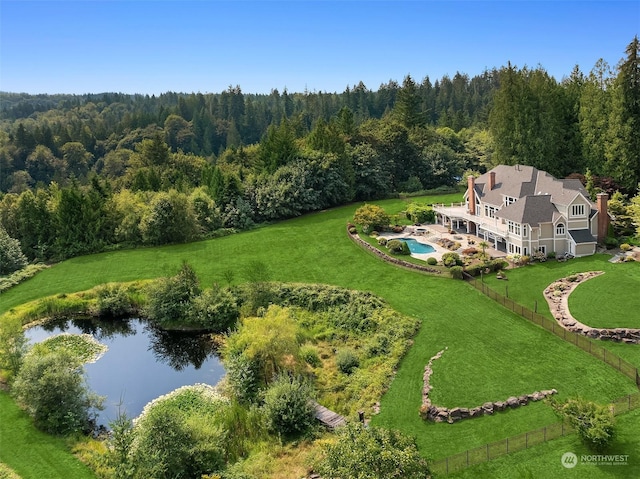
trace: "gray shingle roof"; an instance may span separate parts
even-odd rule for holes
[[[496,213],[497,217],[523,224],[527,224],[536,226],[541,223],[548,223],[553,222],[558,211],[554,204],[551,201],[551,195],[541,195],[537,196],[526,196],[512,204],[504,207]]]
[[[578,179],[566,179],[560,180],[545,172],[531,166],[517,165],[513,166],[499,165],[491,170],[495,175],[495,184],[493,190],[489,190],[489,180],[490,172],[485,173],[475,180],[477,196],[484,202],[498,207],[502,205],[505,196],[519,199],[527,196],[550,195],[552,204],[566,205],[570,204],[577,194],[582,193],[587,199],[590,197]]]
[[[596,243],[596,240],[588,229],[581,229],[579,230],[570,230],[569,233],[572,238],[576,244],[591,243]]]

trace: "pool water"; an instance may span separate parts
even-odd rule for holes
[[[410,238],[393,238],[406,242],[408,246],[411,253],[418,254],[424,254],[431,253],[435,252],[435,248],[430,245],[419,242],[417,240]]]

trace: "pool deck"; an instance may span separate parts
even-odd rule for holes
[[[411,256],[424,261],[431,257],[441,262],[443,254],[451,251],[435,243],[440,239],[448,239],[452,241],[460,243],[461,247],[454,251],[460,254],[465,249],[472,247],[481,249],[478,245],[483,239],[474,235],[460,233],[454,232],[452,235],[447,228],[436,224],[429,224],[431,225],[408,226],[400,233],[387,232],[379,234],[381,237],[390,238],[410,238],[424,244],[432,246],[436,251],[430,253],[420,254],[412,253]],[[484,250],[493,258],[505,257],[507,253],[488,247]]]

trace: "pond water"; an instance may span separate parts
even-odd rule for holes
[[[91,334],[100,342],[107,345],[109,349],[97,362],[85,365],[89,387],[98,395],[105,396],[105,409],[99,413],[98,424],[106,425],[117,417],[119,407],[131,417],[137,417],[148,402],[181,386],[199,383],[216,384],[224,374],[224,369],[217,356],[214,347],[205,335],[191,332],[163,331],[140,319],[116,320],[77,319],[73,320],[60,320],[31,328],[24,333],[33,344],[50,336],[64,332],[79,334],[84,333]]]

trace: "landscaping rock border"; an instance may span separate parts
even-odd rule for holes
[[[551,313],[561,327],[567,330],[598,340],[609,340],[633,344],[640,344],[640,329],[626,328],[593,328],[582,323],[573,317],[570,312],[568,306],[568,297],[580,283],[598,276],[605,273],[602,271],[591,271],[577,274],[562,278],[550,284],[544,291],[544,296],[549,306]]]
[[[357,243],[374,253],[377,256],[389,263],[410,269],[433,274],[441,274],[441,271],[436,269],[407,262],[390,256],[371,245],[359,237],[358,233],[353,233],[349,232],[349,226],[347,226],[347,232],[349,237]]]
[[[557,393],[556,389],[537,391],[530,394],[518,396],[511,396],[504,401],[486,402],[480,406],[472,408],[455,407],[450,409],[449,408],[432,405],[429,395],[432,388],[429,383],[433,372],[432,367],[434,361],[440,358],[447,348],[444,349],[430,359],[424,370],[423,380],[422,403],[420,410],[420,415],[423,420],[428,420],[434,422],[444,422],[453,423],[465,419],[477,417],[484,415],[491,415],[496,412],[527,405],[531,401],[539,401]]]

